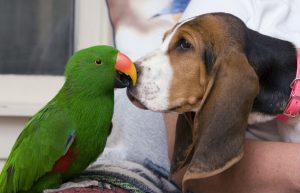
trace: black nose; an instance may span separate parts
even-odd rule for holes
[[[134,62],[134,63],[136,67],[140,66],[142,62],[139,60],[137,61]]]
[[[134,63],[134,64],[136,68],[137,76],[139,76],[141,71],[141,63],[143,62],[137,61],[135,62]]]

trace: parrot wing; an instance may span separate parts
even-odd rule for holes
[[[55,99],[49,103],[30,120],[27,124],[14,145],[7,161],[0,176],[0,193],[5,192],[16,192],[20,190],[27,190],[41,177],[52,170],[55,162],[65,154],[71,145],[69,144],[73,142],[75,134],[75,125],[68,119],[68,115],[57,105]],[[1,187],[5,189],[2,192]]]

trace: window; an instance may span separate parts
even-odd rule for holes
[[[62,85],[64,81],[63,72],[67,60],[75,50],[98,44],[112,44],[110,23],[107,13],[106,2],[101,0],[53,0],[49,1],[41,0],[28,0],[24,1],[16,0],[0,0],[0,106],[0,116],[31,116],[55,95]]]
[[[72,54],[73,50],[74,18],[74,0],[53,0],[49,1],[35,0],[28,0],[24,1],[16,0],[1,0],[0,13],[0,42],[0,74],[39,74],[62,75],[64,70],[64,66],[67,60]]]

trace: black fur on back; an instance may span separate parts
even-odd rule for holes
[[[273,115],[277,114],[282,113],[286,106],[290,95],[290,84],[296,76],[296,68],[297,64],[296,55],[296,50],[294,45],[290,42],[270,37],[259,33],[248,28],[246,30],[246,46],[245,51],[250,64],[252,65],[256,72],[259,78],[260,86],[260,91],[257,97],[254,102],[253,111],[260,112]]]

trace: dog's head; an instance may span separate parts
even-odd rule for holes
[[[140,59],[136,63],[138,74],[138,80],[136,86],[128,90],[129,98],[140,106],[151,110],[164,112],[175,111],[181,113],[177,126],[175,148],[172,165],[173,172],[187,165],[187,171],[183,180],[183,187],[187,189],[189,180],[210,176],[219,173],[234,164],[242,157],[243,149],[244,130],[247,124],[247,119],[252,107],[254,100],[258,93],[259,87],[258,78],[253,68],[249,63],[245,54],[245,25],[237,18],[228,14],[217,13],[204,15],[186,20],[178,24],[165,34],[161,47],[157,50]],[[187,112],[195,112],[192,116]]]

